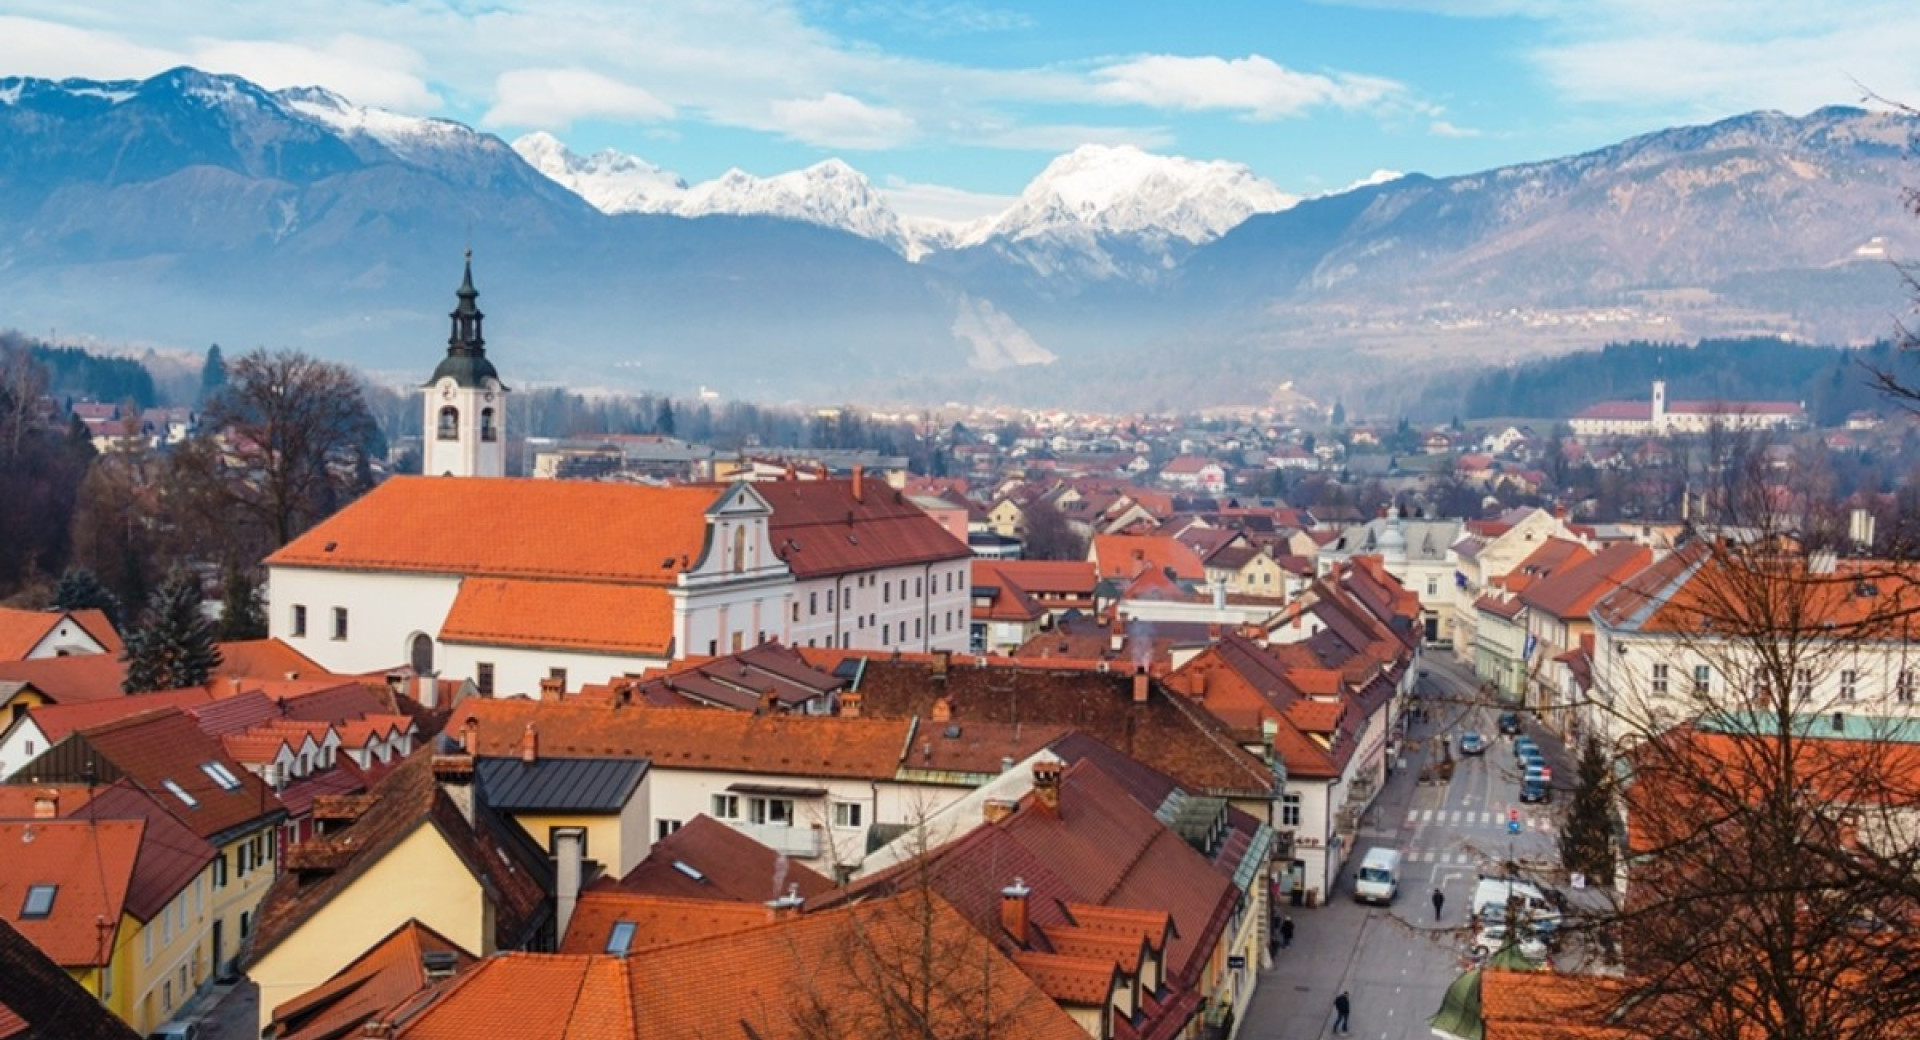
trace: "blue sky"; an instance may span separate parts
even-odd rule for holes
[[[1651,130],[1769,108],[1800,114],[1824,104],[1858,104],[1865,92],[1920,103],[1920,4],[1909,0],[1274,0],[1113,0],[1042,3],[828,0],[144,0],[11,0],[0,17],[0,75],[138,79],[179,63],[245,76],[271,87],[320,84],[362,104],[457,119],[508,137],[548,129],[579,152],[614,147],[699,181],[735,166],[765,176],[840,156],[887,189],[902,212],[955,217],[996,209],[1057,155],[1083,143],[1132,143],[1158,153],[1241,162],[1289,193],[1308,194],[1340,188],[1384,169],[1445,175],[1572,153]]]

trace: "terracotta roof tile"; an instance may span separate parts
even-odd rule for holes
[[[584,687],[571,701],[606,705],[638,698],[649,704],[670,707],[697,705],[743,710],[762,710],[764,698],[771,695],[779,708],[792,709],[843,688],[846,681],[809,664],[798,652],[773,641],[734,654],[715,658],[695,658],[677,662],[660,671],[649,672],[642,680],[619,679],[607,684]]]
[[[1205,568],[1198,555],[1177,539],[1157,536],[1095,535],[1091,552],[1101,578],[1135,579],[1146,570],[1161,573],[1171,570],[1175,578],[1197,581],[1205,580]]]
[[[802,896],[812,897],[832,887],[832,881],[803,865],[792,861],[735,828],[702,814],[690,819],[674,833],[655,842],[647,856],[622,879],[597,882],[599,886],[642,895],[741,902],[756,905],[785,893],[787,885],[797,885]],[[693,868],[701,876],[697,879],[675,866],[677,862]]]
[[[270,556],[267,564],[379,571],[408,571],[508,578],[609,581],[666,584],[700,556],[706,535],[706,511],[720,496],[712,487],[659,488],[586,482],[477,477],[455,481],[426,477],[394,477]]]
[[[438,636],[445,642],[557,649],[570,651],[665,656],[672,647],[674,602],[665,587],[584,582],[511,580],[469,576],[462,584]]]
[[[558,952],[578,954],[629,953],[689,940],[730,934],[768,924],[771,911],[757,902],[736,902],[708,899],[683,899],[604,888],[591,888],[581,894]],[[624,950],[610,949],[610,940],[617,923],[633,925]]]
[[[9,850],[0,859],[0,916],[59,965],[76,970],[108,962],[133,876],[145,823],[137,820],[32,820],[0,822],[0,847]],[[23,917],[30,889],[52,887],[52,900],[46,917]],[[115,926],[103,934],[95,923],[104,920]],[[75,869],[75,864],[87,864],[94,869]]]
[[[1607,546],[1590,558],[1559,570],[1524,591],[1520,598],[1530,607],[1564,620],[1584,621],[1597,602],[1652,562],[1653,554],[1647,547],[1631,543],[1623,542]]]
[[[101,787],[80,782],[72,783],[40,783],[24,782],[23,778],[16,778],[12,783],[0,783],[0,819],[26,819],[35,817],[35,802],[44,796],[51,796],[56,804],[54,816],[69,815],[87,802]]]
[[[214,858],[217,851],[178,820],[163,806],[125,779],[102,788],[94,799],[68,806],[63,798],[61,809],[68,818],[144,821],[145,827],[125,906],[128,913],[144,922],[153,920]]]
[[[114,655],[94,654],[20,661],[0,661],[0,680],[22,681],[31,685],[53,703],[64,704],[80,701],[118,698],[125,696],[122,685],[125,675],[125,664]]]
[[[49,744],[56,743],[74,731],[165,708],[191,709],[213,703],[213,696],[204,687],[191,687],[185,689],[153,692],[98,700],[48,705],[30,709],[28,713]]]
[[[222,676],[233,677],[285,679],[291,673],[306,677],[319,678],[327,675],[326,669],[276,637],[256,640],[222,642],[217,645],[223,659],[217,672]]]
[[[622,708],[510,699],[469,698],[461,703],[448,723],[448,732],[461,733],[468,719],[479,720],[479,754],[506,756],[518,755],[520,737],[529,723],[538,728],[540,752],[543,756],[649,758],[657,768],[728,770],[764,774],[884,779],[895,776],[908,730],[905,721],[757,714],[687,708]]]
[[[0,607],[0,661],[20,661],[45,639],[68,614],[58,610],[30,610]]]
[[[864,480],[862,497],[855,499],[850,480],[762,482],[755,486],[772,508],[769,535],[776,553],[800,579],[913,564],[970,558],[971,550],[902,494],[877,480]]]
[[[423,959],[428,952],[449,955],[454,972],[466,970],[478,962],[476,956],[417,920],[412,918],[320,985],[274,1008],[272,1022],[276,1040],[327,1040],[356,1035],[361,1024],[387,1008],[420,992],[430,984]]]
[[[1012,957],[1014,964],[1055,1001],[1080,1007],[1103,1008],[1107,1005],[1120,972],[1114,961],[1064,954],[1018,951]]]

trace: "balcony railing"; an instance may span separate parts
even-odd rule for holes
[[[806,858],[818,858],[822,849],[821,829],[811,826],[792,826],[781,824],[757,824],[735,821],[731,825],[756,841],[785,855]]]

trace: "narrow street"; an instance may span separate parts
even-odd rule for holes
[[[1352,1036],[1374,1040],[1413,1040],[1430,1036],[1426,1022],[1455,978],[1470,965],[1469,901],[1480,873],[1499,874],[1506,861],[1550,864],[1557,861],[1557,835],[1571,765],[1561,748],[1535,728],[1529,728],[1555,769],[1555,801],[1544,805],[1521,805],[1511,740],[1497,735],[1498,707],[1476,703],[1478,684],[1470,669],[1434,653],[1420,663],[1424,671],[1417,692],[1428,721],[1413,724],[1404,768],[1398,769],[1368,814],[1347,869],[1324,907],[1292,910],[1296,939],[1263,976],[1239,1036],[1257,1040],[1312,1040],[1332,1036],[1333,1001],[1343,989],[1350,994]],[[1352,900],[1352,867],[1374,846],[1397,848],[1404,853],[1400,893],[1390,908],[1361,905]],[[1446,736],[1455,763],[1450,782],[1420,784],[1423,765],[1441,760],[1440,737]],[[1457,737],[1471,730],[1489,740],[1484,755],[1458,756]],[[1429,896],[1437,887],[1446,897],[1438,922]],[[1509,834],[1509,810],[1518,810],[1519,833]]]

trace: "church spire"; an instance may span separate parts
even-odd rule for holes
[[[462,283],[456,293],[458,303],[449,316],[451,328],[446,355],[437,367],[429,384],[437,383],[442,377],[452,377],[458,386],[470,388],[484,387],[489,379],[498,384],[498,373],[486,356],[483,329],[484,315],[477,306],[478,293],[473,284],[471,249],[466,252]]]

